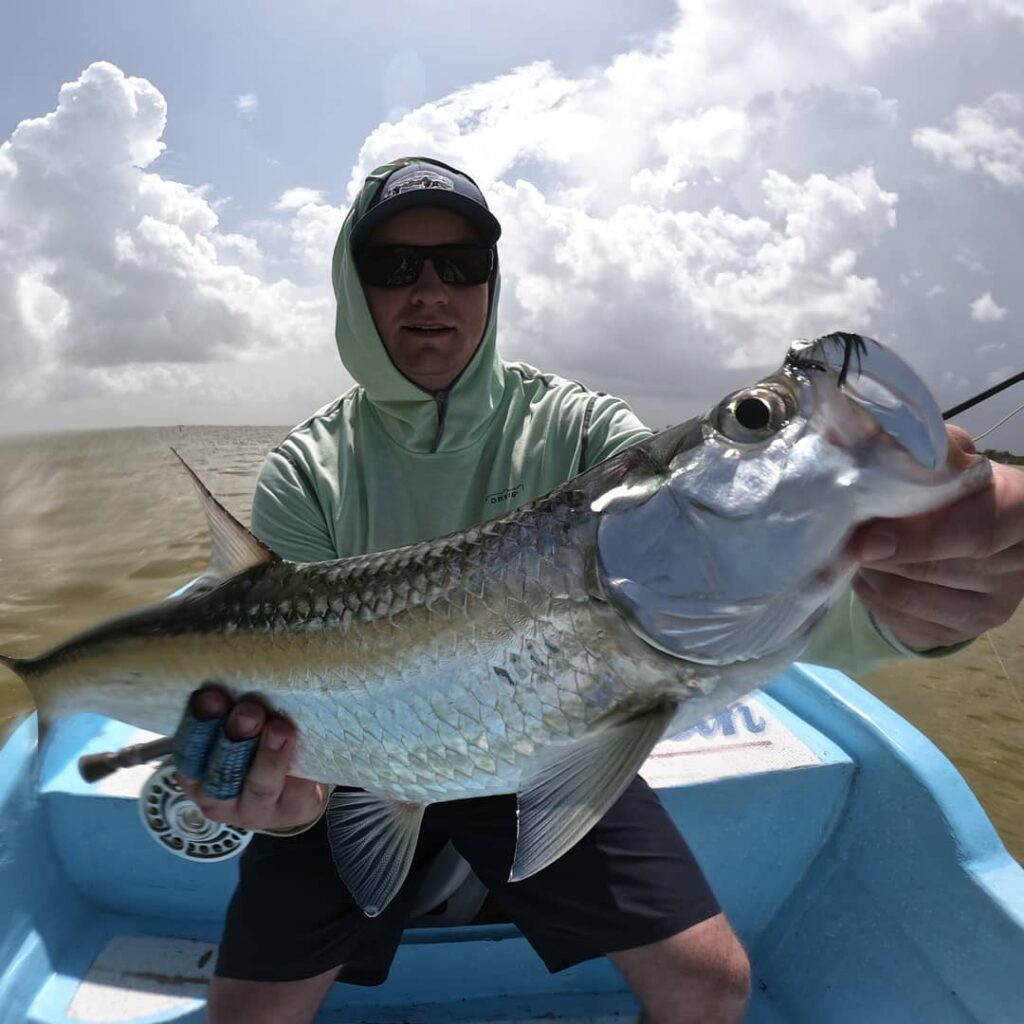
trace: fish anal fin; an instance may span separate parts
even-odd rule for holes
[[[575,845],[600,819],[628,786],[674,717],[675,704],[666,704],[629,720],[591,733],[568,748],[545,751],[538,755],[538,766],[525,778],[518,795],[518,825],[516,850],[509,880],[513,882],[527,878],[551,864]]]
[[[172,452],[184,466],[197,490],[212,535],[212,550],[209,565],[203,576],[210,580],[226,579],[256,565],[279,560],[279,556],[260,541],[242,524],[230,514],[211,493],[194,471],[176,450],[172,448]]]
[[[384,910],[400,889],[408,874],[417,842],[425,804],[396,801],[367,792],[335,790],[331,795],[327,811],[327,825],[332,855],[340,877],[355,901],[367,916],[374,917]]]

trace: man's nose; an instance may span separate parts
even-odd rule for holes
[[[448,288],[436,272],[432,259],[428,257],[424,260],[424,264],[420,274],[413,286],[412,299],[420,298],[424,301],[446,301],[448,297]]]

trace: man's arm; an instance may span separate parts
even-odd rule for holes
[[[855,678],[860,679],[888,662],[903,658],[939,657],[954,653],[967,644],[963,643],[951,647],[920,650],[905,644],[872,615],[851,589],[847,589],[816,630],[809,646],[798,660],[837,669]]]
[[[306,471],[293,459],[276,450],[269,453],[260,472],[254,493],[252,509],[252,532],[278,555],[292,561],[306,562],[332,560],[338,557],[331,528],[322,508],[313,482]]]
[[[637,417],[627,403],[611,395],[595,394],[582,443],[581,469],[589,469],[627,447],[652,435],[652,431]]]

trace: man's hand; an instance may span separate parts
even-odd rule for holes
[[[283,718],[269,714],[260,703],[244,698],[232,707],[232,699],[220,689],[207,687],[193,693],[191,707],[196,717],[202,720],[226,717],[225,730],[230,739],[239,740],[260,736],[257,749],[238,797],[225,800],[212,799],[203,789],[201,780],[178,776],[182,789],[200,808],[208,819],[252,830],[283,829],[304,825],[316,820],[324,806],[327,795],[325,785],[287,775],[295,743],[295,728]]]
[[[875,520],[862,526],[851,539],[851,552],[863,565],[852,586],[864,605],[902,642],[917,649],[947,646],[971,639],[1009,619],[1024,598],[1024,471],[993,462],[991,482],[981,490],[937,511],[902,519]],[[958,427],[947,427],[950,437],[968,453],[976,450],[969,434]]]

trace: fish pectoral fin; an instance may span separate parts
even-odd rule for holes
[[[540,754],[538,767],[525,778],[518,795],[517,845],[509,879],[513,882],[529,877],[552,863],[565,853],[591,829],[625,790],[675,715],[675,704],[667,704],[625,722],[594,731],[568,748],[555,749]]]
[[[336,791],[331,794],[326,815],[331,852],[340,877],[355,901],[367,916],[375,917],[387,907],[406,879],[413,859],[425,805],[392,800],[362,791]]]
[[[665,482],[663,478],[651,475],[634,481],[625,482],[599,495],[591,504],[591,509],[594,513],[613,512],[624,512],[643,504],[656,494],[661,489]]]
[[[212,537],[212,550],[209,564],[202,577],[208,581],[226,579],[256,565],[280,560],[279,556],[265,545],[218,502],[185,460],[172,448],[173,452],[187,471],[199,495]]]

